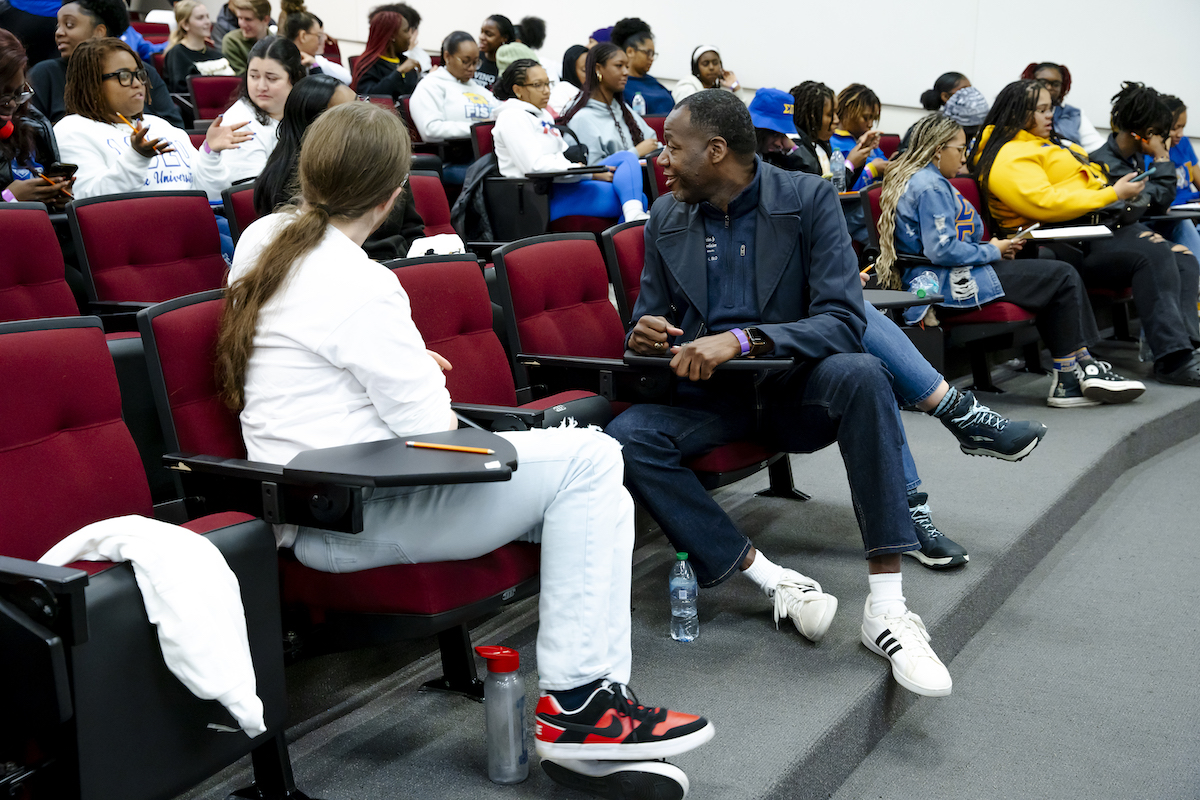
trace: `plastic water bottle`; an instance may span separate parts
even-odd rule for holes
[[[846,191],[845,178],[845,155],[839,150],[834,150],[829,160],[831,173],[831,181],[834,188],[838,193],[842,193]]]
[[[632,110],[640,116],[645,116],[646,112],[646,102],[641,92],[636,92],[632,100],[631,105]]]
[[[684,552],[678,552],[669,577],[669,586],[671,605],[671,637],[677,641],[686,642],[694,641],[699,635],[699,627],[697,606],[698,586],[693,570],[687,560],[688,554]]]
[[[488,669],[484,685],[486,729],[488,758],[488,777],[497,784],[516,784],[528,778],[529,761],[525,735],[525,685],[519,671],[519,653],[511,648],[500,646],[481,646],[475,648],[476,652],[488,662]]]
[[[936,274],[930,270],[926,270],[917,275],[910,283],[909,291],[915,294],[920,298],[924,298],[931,295],[935,295],[939,293],[939,282]]]

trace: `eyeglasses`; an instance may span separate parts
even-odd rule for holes
[[[634,48],[637,52],[641,53],[651,60],[655,60],[659,54],[657,54],[655,50],[646,50],[639,48]]]
[[[480,59],[469,60],[465,58],[457,56],[450,56],[464,67],[473,70],[477,70],[482,63]]]
[[[544,90],[550,88],[551,84],[550,81],[539,81],[539,82],[520,84],[520,86],[537,90]]]
[[[35,95],[30,86],[26,83],[22,88],[20,92],[6,95],[0,95],[0,108],[18,107],[32,98]]]
[[[1060,88],[1064,85],[1062,80],[1052,80],[1040,79],[1040,83],[1051,89],[1056,88]]]
[[[143,85],[148,84],[148,74],[145,69],[141,69],[134,71],[127,69],[123,69],[113,72],[100,75],[103,81],[113,78],[117,78],[120,85],[124,87],[132,87],[134,78]]]

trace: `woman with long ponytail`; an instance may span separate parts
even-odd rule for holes
[[[640,116],[626,104],[623,93],[628,76],[627,54],[612,43],[601,43],[592,48],[586,60],[586,81],[577,99],[561,118],[561,122],[568,125],[581,143],[588,147],[588,164],[594,166],[615,153],[628,150],[643,158],[659,147],[655,133]]]
[[[364,254],[361,243],[390,212],[407,180],[412,148],[401,118],[372,104],[350,102],[323,112],[305,131],[299,162],[300,204],[254,222],[238,241],[217,348],[218,377],[226,399],[238,410],[249,459],[281,465],[308,449],[411,437],[458,427],[442,373],[450,364],[427,349],[411,318],[408,296],[393,273]],[[541,596],[537,659],[541,697],[535,745],[543,759],[591,761],[667,757],[693,749],[713,737],[713,728],[704,718],[630,703],[624,686],[630,678],[630,565],[634,538],[632,501],[624,486],[620,445],[599,430],[564,427],[502,434],[515,447],[520,467],[507,482],[367,489],[362,532],[355,535],[281,525],[276,534],[304,565],[320,571],[346,573],[397,564],[475,559],[524,536],[541,537]],[[640,730],[624,744],[589,731],[602,719]],[[664,777],[661,768],[641,777],[652,781]]]
[[[939,113],[928,115],[913,126],[910,147],[897,158],[883,185],[879,226],[880,256],[876,264],[881,283],[897,289],[927,270],[936,274],[944,299],[940,305],[944,314],[961,313],[1001,299],[1034,313],[1037,329],[1055,361],[1047,405],[1060,408],[1129,402],[1144,393],[1144,384],[1117,375],[1108,363],[1095,359],[1087,349],[1101,340],[1082,279],[1072,265],[1056,260],[1029,258],[1014,260],[1024,241],[995,238],[982,242],[983,224],[979,214],[950,181],[965,162],[966,136],[959,124]],[[909,264],[902,274],[899,269],[904,255],[922,256],[933,263]],[[910,322],[923,315],[921,310],[908,316]]]

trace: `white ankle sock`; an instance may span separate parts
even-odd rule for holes
[[[766,593],[768,597],[773,596],[775,587],[782,576],[783,568],[772,562],[760,551],[756,551],[755,559],[747,569],[743,570],[742,574],[753,581]]]
[[[631,200],[624,203],[622,207],[623,214],[626,221],[634,221],[647,218],[648,215],[640,200]]]
[[[890,615],[898,615],[903,613],[906,608],[905,599],[902,590],[902,578],[901,573],[880,573],[869,575],[870,597],[870,613],[875,616],[886,613]]]

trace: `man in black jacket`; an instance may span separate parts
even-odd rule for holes
[[[670,367],[678,378],[673,405],[638,404],[611,422],[606,431],[623,443],[628,486],[680,550],[688,551],[702,586],[716,585],[740,569],[775,600],[776,615],[790,617],[800,632],[815,642],[827,632],[838,602],[810,578],[772,563],[740,532],[682,462],[733,441],[748,440],[785,452],[812,452],[837,441],[845,462],[867,557],[871,592],[864,610],[861,637],[866,647],[891,661],[894,678],[907,689],[928,696],[948,696],[952,679],[929,645],[923,622],[905,606],[900,577],[901,552],[920,548],[909,514],[900,454],[902,429],[889,378],[878,359],[861,351],[866,322],[856,261],[833,187],[818,177],[778,170],[755,157],[755,131],[747,108],[731,93],[708,90],[684,98],[665,122],[665,147],[660,158],[671,194],[656,201],[645,229],[645,264],[627,347],[641,354],[671,356]],[[795,359],[793,368],[754,375],[717,368],[738,358],[768,357]]]
[[[109,37],[120,37],[129,26],[128,12],[123,0],[74,0],[63,5],[58,12],[58,27],[55,37],[61,58],[45,60],[32,67],[28,74],[28,80],[35,93],[33,104],[54,124],[66,114],[64,99],[68,61],[77,46],[84,41]],[[176,127],[183,128],[182,116],[162,79],[149,62],[142,62],[149,78],[145,111],[166,120]]]

